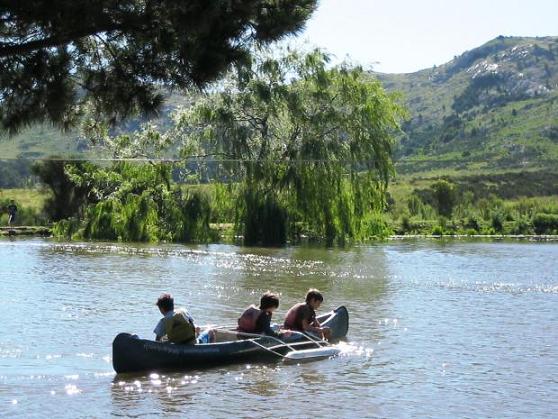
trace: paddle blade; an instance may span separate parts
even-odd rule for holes
[[[340,353],[340,349],[331,347],[323,347],[321,348],[317,348],[302,350],[298,350],[292,351],[286,354],[284,358],[284,362],[304,362],[322,359],[332,357],[337,355]]]

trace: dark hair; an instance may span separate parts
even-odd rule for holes
[[[165,293],[161,294],[156,303],[158,307],[166,312],[171,311],[174,309],[174,300],[171,294],[169,293]]]
[[[268,291],[268,292],[264,293],[261,298],[260,301],[260,310],[263,310],[275,307],[278,308],[279,306],[279,299],[277,295]]]
[[[305,301],[308,303],[313,300],[317,300],[321,302],[323,302],[323,296],[318,289],[309,289],[307,293]]]

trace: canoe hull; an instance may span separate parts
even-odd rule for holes
[[[113,369],[118,373],[161,370],[184,370],[195,369],[225,364],[277,360],[278,356],[273,354],[248,340],[240,340],[208,344],[192,345],[177,345],[157,342],[150,340],[140,339],[136,336],[126,333],[121,333],[113,340]],[[349,317],[346,307],[342,306],[317,318],[325,326],[331,327],[332,332],[332,341],[336,341],[345,337],[348,331]],[[277,341],[266,337],[255,339],[260,345],[269,346],[277,345]],[[289,343],[300,342],[305,338],[295,335],[285,341]],[[288,352],[288,348],[284,347],[275,350],[283,355]],[[301,349],[315,347],[314,343],[296,347]]]

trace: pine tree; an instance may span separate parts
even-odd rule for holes
[[[138,112],[147,113],[156,111],[162,103],[161,89],[200,87],[216,79],[232,64],[249,61],[249,49],[253,43],[267,44],[300,30],[316,7],[316,0],[58,0],[14,0],[0,2],[0,128],[16,133],[21,127],[34,122],[48,121],[65,128],[73,124],[84,109],[115,122]]]

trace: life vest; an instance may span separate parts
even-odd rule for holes
[[[238,326],[237,330],[241,332],[248,333],[253,333],[255,332],[257,320],[261,313],[261,311],[256,306],[252,305],[246,308],[238,320]]]
[[[307,303],[299,303],[295,305],[287,312],[284,323],[284,328],[292,330],[301,330],[301,326],[302,326],[298,320],[298,316],[299,312]]]
[[[174,315],[171,318],[165,319],[165,330],[169,341],[173,343],[195,343],[195,328],[193,323],[183,311],[176,311]]]

